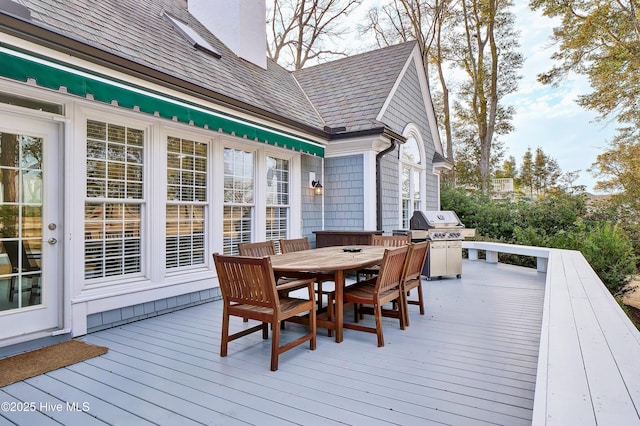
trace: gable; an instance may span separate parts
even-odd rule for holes
[[[426,80],[422,68],[421,60],[416,48],[413,54],[408,58],[404,68],[384,104],[377,118],[399,134],[403,134],[407,124],[412,123],[417,126],[425,143],[425,147],[428,158],[432,158],[434,152],[444,153],[439,135],[435,113]]]
[[[294,75],[309,98],[327,125],[332,128],[344,128],[343,132],[347,133],[385,127],[377,118],[416,42],[409,42],[398,45],[380,49],[295,71]]]

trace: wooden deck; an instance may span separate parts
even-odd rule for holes
[[[377,348],[375,335],[346,329],[344,343],[338,344],[320,328],[317,351],[302,346],[282,354],[278,372],[269,372],[270,341],[263,341],[259,333],[230,343],[228,358],[219,358],[221,303],[211,303],[84,336],[82,340],[110,347],[108,354],[0,389],[0,402],[35,402],[40,411],[24,413],[0,411],[0,424],[40,425],[143,424],[183,425],[188,424],[244,424],[267,425],[292,424],[414,425],[435,424],[468,425],[492,424],[527,425],[531,423],[546,274],[507,265],[464,261],[462,279],[423,281],[427,303],[427,315],[419,316],[416,306],[410,306],[411,326],[402,332],[394,319],[385,319],[385,348]],[[283,337],[298,335],[297,325],[288,325]],[[231,323],[235,330],[247,326],[240,320]],[[62,411],[52,410],[58,404],[62,404]]]

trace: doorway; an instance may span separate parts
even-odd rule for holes
[[[27,117],[0,109],[0,347],[4,341],[38,332],[60,328],[62,324],[62,303],[61,246],[59,242],[61,217],[60,209],[63,204],[60,161],[61,151],[61,125],[51,120]]]

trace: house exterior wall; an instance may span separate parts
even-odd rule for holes
[[[395,131],[402,134],[406,126],[411,123],[418,127],[424,144],[425,161],[427,165],[425,176],[426,194],[425,210],[434,210],[438,208],[438,178],[432,171],[431,166],[435,148],[434,138],[431,132],[424,100],[420,85],[415,61],[412,61],[403,79],[397,89],[390,103],[383,116],[382,120]],[[383,202],[390,205],[392,201],[388,199]],[[393,197],[392,192],[387,195]]]
[[[0,83],[0,93],[27,99],[34,99],[62,106],[63,113],[49,113],[9,104],[0,104],[0,113],[5,109],[30,119],[54,121],[60,128],[59,146],[64,158],[60,160],[63,185],[59,187],[64,218],[58,224],[60,256],[61,282],[57,284],[64,299],[59,309],[62,322],[50,340],[65,334],[71,337],[220,298],[211,252],[223,252],[223,184],[225,180],[223,160],[226,147],[254,153],[255,214],[251,232],[253,240],[265,240],[265,207],[268,203],[266,185],[267,167],[263,161],[268,157],[284,158],[289,164],[289,209],[287,237],[314,236],[312,232],[322,226],[322,199],[312,195],[308,185],[309,172],[314,171],[322,180],[322,158],[248,139],[162,118],[131,109],[70,95],[63,90],[57,91],[39,87],[33,83],[14,82],[2,79]],[[93,201],[87,196],[88,142],[88,121],[100,121],[142,131],[144,135],[144,182],[143,215],[141,227],[142,267],[139,272],[90,280],[85,274],[86,204]],[[165,266],[167,189],[167,137],[178,137],[207,144],[207,200],[205,204],[205,248],[204,263],[170,270]],[[7,346],[29,341],[33,336],[24,335],[10,341]],[[32,338],[45,339],[52,331],[42,331]],[[131,77],[113,76],[119,79],[136,83]],[[38,49],[41,56],[50,53],[44,49]],[[160,91],[160,86],[151,88]]]
[[[364,230],[364,155],[349,155],[344,157],[325,158],[325,181],[324,185],[325,215],[325,230]],[[376,185],[372,181],[369,185]]]

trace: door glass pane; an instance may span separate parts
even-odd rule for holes
[[[42,138],[8,133],[0,133],[0,311],[23,308],[41,304],[42,296],[42,194]]]

